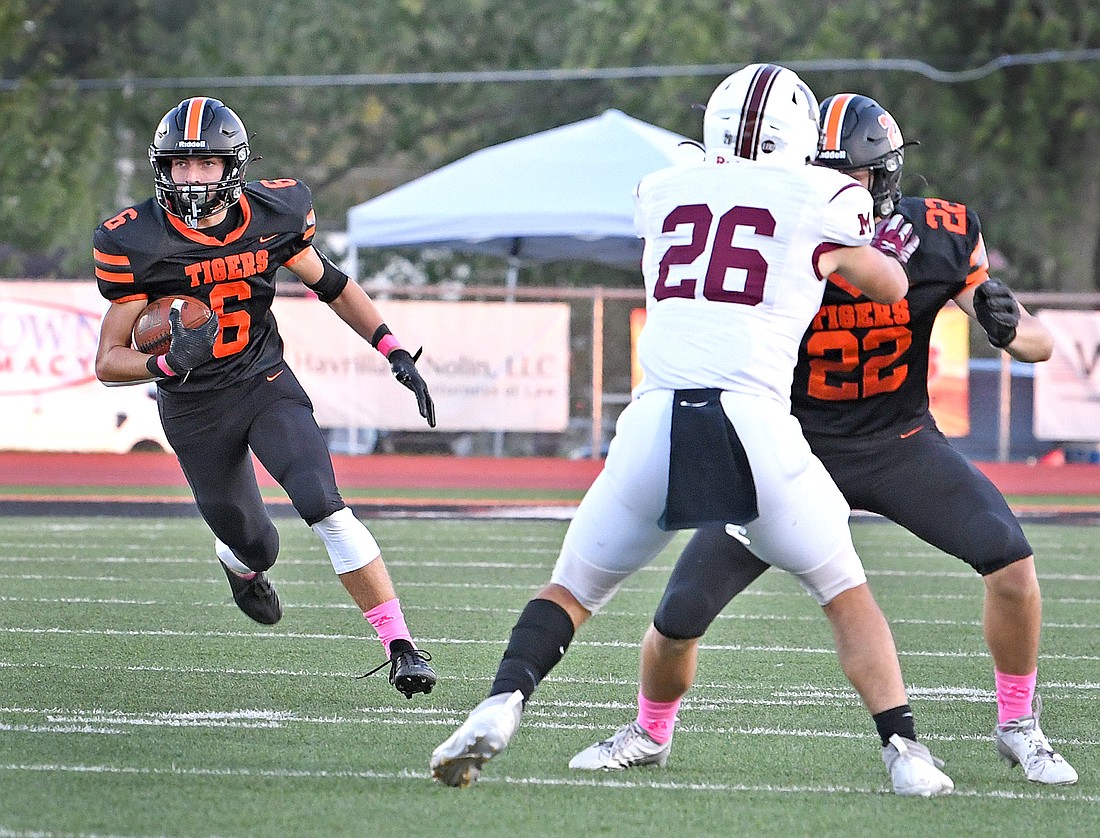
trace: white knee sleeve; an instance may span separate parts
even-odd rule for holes
[[[371,533],[353,514],[349,508],[345,507],[313,525],[312,529],[324,542],[333,566],[338,575],[358,570],[380,556],[380,549]]]
[[[229,569],[241,574],[248,574],[252,572],[251,569],[238,559],[230,547],[215,536],[215,550],[218,557]]]

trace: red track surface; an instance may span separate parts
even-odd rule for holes
[[[434,488],[585,490],[602,468],[602,461],[543,458],[473,458],[421,456],[372,455],[356,457],[339,455],[333,458],[338,481],[343,488],[385,488],[389,489]],[[108,486],[173,487],[186,485],[175,457],[165,453],[87,454],[0,452],[0,493],[7,486],[103,487]],[[1100,495],[1100,466],[1088,464],[1042,465],[978,463],[1003,493],[1017,495]],[[275,482],[261,470],[261,484],[271,487]]]
[[[585,490],[602,468],[602,461],[543,458],[506,459],[379,455],[361,456],[335,456],[333,460],[338,482],[342,488],[385,488],[390,489],[433,488]],[[6,486],[112,487],[121,486],[150,487],[185,487],[186,483],[174,455],[164,453],[86,454],[0,452],[0,494]],[[275,486],[275,481],[259,468],[261,486]]]

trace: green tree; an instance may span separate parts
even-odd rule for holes
[[[1096,62],[1020,64],[957,84],[900,71],[801,70],[807,61],[839,58],[919,58],[942,70],[970,69],[1007,54],[1100,47],[1100,9],[1085,0],[975,0],[950,4],[895,0],[719,0],[567,0],[553,5],[503,0],[397,0],[387,3],[323,2],[319,0],[64,0],[52,0],[31,10],[28,0],[10,0],[0,8],[0,69],[17,88],[0,91],[0,172],[6,187],[0,199],[0,269],[9,274],[45,253],[50,272],[86,276],[88,233],[98,220],[151,192],[145,149],[159,116],[187,95],[212,94],[231,104],[254,133],[252,177],[296,175],[312,185],[322,231],[341,230],[349,207],[479,148],[617,108],[669,129],[698,138],[702,116],[691,105],[705,100],[722,74],[510,83],[234,86],[228,78],[640,66],[729,65],[765,60],[794,63],[821,98],[840,89],[868,93],[896,113],[907,138],[922,141],[908,152],[904,189],[913,194],[940,194],[972,205],[984,219],[987,243],[1006,260],[1001,273],[1018,288],[1097,289],[1100,224],[1100,78]],[[528,278],[633,283],[636,277],[574,265],[525,272]],[[132,79],[160,80],[126,89],[78,90],[77,79]]]

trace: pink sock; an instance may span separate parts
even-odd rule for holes
[[[637,720],[638,724],[648,733],[653,740],[661,744],[668,742],[672,737],[676,719],[676,714],[681,702],[681,698],[670,702],[659,702],[648,700],[639,691],[638,702],[639,710]]]
[[[1037,671],[1033,671],[1030,675],[1015,675],[1002,673],[995,669],[995,682],[998,711],[998,723],[1002,724],[1008,721],[1032,714],[1037,675]]]
[[[390,645],[392,641],[402,639],[411,642],[411,635],[409,631],[398,599],[394,598],[362,613],[375,629],[384,647],[386,655],[390,657]]]

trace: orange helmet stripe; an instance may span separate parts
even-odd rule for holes
[[[195,97],[189,100],[185,121],[184,140],[196,141],[201,139],[202,117],[207,99],[204,97]]]
[[[822,150],[840,151],[844,118],[849,103],[855,94],[841,93],[832,97],[823,120],[822,130],[823,134],[823,141]]]

